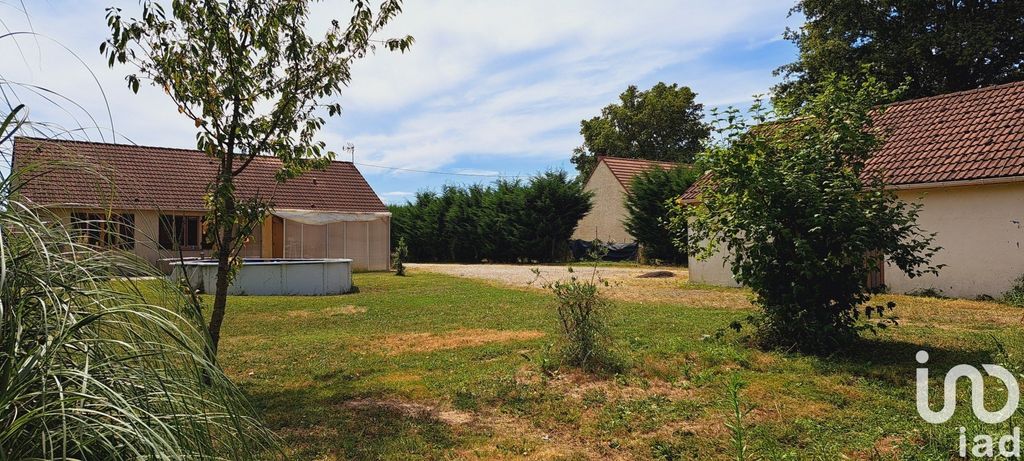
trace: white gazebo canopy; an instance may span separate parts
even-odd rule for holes
[[[388,217],[392,214],[388,212],[339,212],[285,209],[273,209],[270,214],[288,220],[309,225],[323,225],[341,222],[363,222],[374,221],[384,217]]]

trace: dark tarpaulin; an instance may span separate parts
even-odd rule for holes
[[[638,254],[638,245],[635,243],[613,243],[595,242],[577,239],[570,241],[570,249],[574,260],[581,260],[588,259],[591,252],[595,249],[596,245],[603,247],[607,252],[601,260],[608,261],[633,261],[637,260]]]

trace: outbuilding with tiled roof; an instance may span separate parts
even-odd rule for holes
[[[896,292],[935,290],[953,297],[1001,296],[1024,271],[1024,85],[1024,81],[900,102],[890,105],[872,120],[884,135],[884,143],[868,160],[863,174],[880,177],[904,201],[924,204],[918,222],[925,231],[936,233],[936,243],[942,248],[932,262],[945,265],[936,276],[929,275],[911,279],[894,266],[886,265],[881,276],[886,286]],[[690,261],[690,279],[697,282],[724,285],[736,285],[722,255],[717,255],[705,261]],[[713,187],[713,179],[704,176],[680,198],[686,202],[697,202],[702,187]]]
[[[572,237],[573,239],[589,241],[599,240],[604,242],[631,243],[635,241],[634,237],[627,232],[623,223],[627,216],[627,212],[624,202],[630,191],[632,180],[642,172],[654,169],[668,170],[683,165],[678,163],[653,161],[640,159],[605,156],[599,156],[597,164],[585,182],[585,190],[593,193],[591,211],[581,219]]]
[[[95,242],[129,249],[156,265],[179,256],[179,248],[187,257],[211,255],[210,247],[202,241],[204,202],[208,184],[217,173],[217,160],[195,150],[68,140],[17,137],[14,142],[13,169],[21,173],[20,198],[26,202],[53,210],[71,225],[86,225],[100,218],[125,223],[119,235],[107,235],[106,229],[97,229]],[[354,268],[364,270],[387,270],[390,265],[390,212],[351,162],[333,161],[325,169],[310,171],[296,178],[280,182],[274,177],[282,165],[276,157],[256,157],[236,179],[237,195],[243,198],[258,197],[271,205],[271,213],[242,250],[242,256],[253,258],[351,258]]]

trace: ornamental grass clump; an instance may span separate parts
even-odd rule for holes
[[[82,232],[65,227],[57,216],[6,198],[0,208],[0,459],[98,459],[121,460],[158,459],[258,459],[279,457],[274,436],[262,426],[244,397],[211,358],[211,346],[198,309],[147,263],[123,251],[104,251],[83,243],[88,240]],[[125,275],[148,275],[156,278],[139,286]],[[17,181],[9,178],[0,184],[8,192]]]

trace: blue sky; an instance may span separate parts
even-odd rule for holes
[[[786,16],[794,0],[642,1],[549,1],[406,0],[404,14],[389,27],[387,35],[413,34],[417,43],[405,54],[379,52],[355,64],[353,83],[342,95],[343,117],[330,119],[322,136],[335,151],[351,141],[356,147],[356,162],[374,189],[388,203],[402,202],[416,191],[494,179],[486,176],[462,176],[389,170],[367,165],[482,175],[526,176],[549,169],[573,170],[568,157],[581,142],[579,120],[595,115],[631,83],[645,89],[659,81],[691,86],[706,107],[743,106],[778,81],[771,70],[794,59],[797,50],[780,36],[787,26],[798,27],[802,18]],[[8,59],[3,78],[54,89],[83,107],[57,111],[25,89],[18,93],[33,110],[32,117],[70,127],[85,126],[88,139],[179,147],[194,147],[194,131],[159,90],[145,87],[135,96],[123,84],[127,68],[108,69],[97,50],[106,33],[104,8],[115,4],[130,12],[138,8],[135,0],[25,1],[33,30],[43,37],[0,40],[3,56],[24,56],[21,61]],[[0,2],[0,16],[9,30],[27,30],[29,25],[17,2]],[[347,1],[328,1],[318,5],[312,28],[334,17],[347,18],[350,7]],[[56,42],[74,52],[84,64]]]

